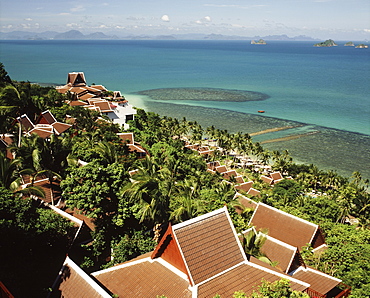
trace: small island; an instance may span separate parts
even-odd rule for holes
[[[267,44],[263,39],[259,39],[257,42],[254,40],[251,41],[251,44],[263,44],[263,45]]]
[[[343,46],[355,46],[353,42],[348,42]]]
[[[324,42],[318,43],[313,46],[317,47],[328,47],[337,46],[337,44],[331,39],[329,39]]]
[[[369,46],[364,44],[360,44],[355,47],[356,48],[368,48]]]

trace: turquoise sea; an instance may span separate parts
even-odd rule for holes
[[[360,171],[365,178],[370,178],[370,49],[359,49],[344,46],[344,42],[339,42],[337,47],[323,48],[313,47],[313,42],[289,42],[267,41],[267,45],[252,45],[247,41],[122,40],[106,41],[0,41],[0,59],[12,79],[19,80],[28,80],[32,82],[64,84],[69,72],[84,71],[88,84],[102,84],[111,90],[120,90],[132,104],[160,114],[196,120],[205,127],[212,125],[233,132],[241,131],[251,133],[265,129],[290,125],[295,128],[256,136],[254,140],[261,142],[295,135],[289,140],[265,143],[264,147],[273,150],[288,149],[297,162],[314,163],[324,169],[332,169],[345,176],[350,176],[353,171]],[[260,101],[232,101],[226,93],[231,90],[235,92],[248,91],[263,94]],[[188,95],[195,90],[212,90],[214,98],[195,96]],[[163,98],[159,95],[171,89],[170,97]],[[263,115],[257,112],[264,109]]]

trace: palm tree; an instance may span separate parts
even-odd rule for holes
[[[203,213],[205,209],[204,201],[199,198],[200,196],[199,192],[200,190],[200,186],[198,181],[190,180],[188,179],[176,185],[176,193],[174,197],[174,209],[171,213],[170,218],[176,220],[177,222],[181,222],[195,217]]]
[[[114,144],[109,142],[104,141],[98,143],[95,148],[96,152],[100,155],[105,163],[110,164],[116,162],[118,162],[119,158],[119,156],[116,148]]]
[[[253,229],[251,229],[247,234],[243,234],[242,242],[242,246],[249,259],[252,256],[270,265],[274,265],[272,261],[268,258],[266,256],[261,250],[262,246],[263,246],[267,239],[266,234],[262,232],[258,232],[258,233]]]
[[[25,195],[29,195],[33,194],[42,197],[46,196],[43,190],[38,187],[35,187],[32,183],[27,187],[22,189],[20,188],[23,182],[22,179],[22,175],[31,175],[35,172],[33,170],[28,168],[26,169],[21,169],[21,159],[15,159],[11,160],[6,157],[3,152],[0,151],[0,186],[5,188],[13,192],[13,193],[17,193]]]
[[[147,156],[141,163],[141,165],[138,169],[138,173],[134,175],[134,180],[126,185],[123,190],[123,196],[127,196],[132,203],[134,203],[139,210],[138,214],[140,218],[140,223],[146,220],[154,224],[159,223],[163,223],[167,221],[169,216],[169,210],[170,198],[172,194],[173,185],[174,181],[171,177],[171,172],[166,168],[161,169],[159,166],[151,157]]]

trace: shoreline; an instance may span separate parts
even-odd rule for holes
[[[314,164],[323,170],[334,170],[344,177],[350,177],[354,171],[358,171],[362,174],[364,178],[370,178],[370,170],[367,165],[370,154],[370,135],[310,124],[267,116],[251,114],[216,108],[207,108],[198,106],[150,101],[144,103],[146,112],[153,112],[163,116],[167,116],[181,119],[184,117],[189,121],[197,121],[204,129],[212,125],[219,129],[226,129],[230,133],[244,132],[250,134],[269,136],[270,140],[277,139],[281,139],[277,142],[268,141],[263,144],[264,148],[272,151],[277,150],[282,151],[286,149],[290,152],[294,162],[306,164]],[[291,128],[300,127],[304,128],[309,126],[314,128],[320,133],[297,133],[289,136],[279,137],[273,135]],[[137,106],[133,102],[132,106]]]

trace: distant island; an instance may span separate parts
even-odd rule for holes
[[[353,42],[348,42],[343,46],[355,46]]]
[[[135,35],[124,32],[111,32],[106,34],[102,32],[95,32],[84,34],[77,30],[69,30],[69,31],[61,33],[54,31],[37,32],[25,31],[0,32],[0,40],[76,40],[257,40],[262,39],[266,40],[291,41],[309,41],[318,42],[319,40],[308,36],[302,35],[291,37],[284,35],[250,36],[224,35],[220,34],[182,34],[160,35]]]
[[[355,47],[356,48],[368,48],[369,46],[364,44],[360,44]]]
[[[265,45],[266,43],[263,39],[259,39],[257,42],[254,40],[251,41],[251,44],[261,44]]]
[[[337,46],[337,44],[331,39],[329,39],[324,42],[314,44],[315,47],[328,47]]]

